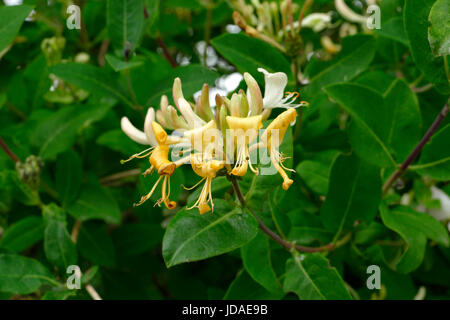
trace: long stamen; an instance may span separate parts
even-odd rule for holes
[[[146,195],[142,197],[141,198],[140,202],[136,204],[133,204],[134,207],[139,206],[149,199],[152,195],[161,180],[164,176],[160,176],[157,181],[154,185],[150,192]]]
[[[279,159],[277,156],[277,151],[274,149],[272,149],[270,153],[271,160],[274,166],[283,179],[283,182],[282,187],[284,190],[288,190],[290,186],[293,182],[287,175],[285,171],[283,169],[279,164]]]
[[[182,184],[183,189],[188,190],[188,191],[192,190],[197,187],[200,183],[204,181],[206,178],[203,178],[193,186],[191,187],[186,187],[183,185]]]
[[[121,160],[120,163],[123,164],[132,160],[136,158],[144,158],[150,155],[155,147],[151,147],[147,149],[140,152],[140,153],[132,155],[131,157],[125,160]],[[146,152],[149,152],[143,155],[142,154]]]

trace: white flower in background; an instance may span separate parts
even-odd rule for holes
[[[304,18],[302,21],[302,27],[305,27],[312,28],[314,32],[319,32],[327,28],[331,25],[331,14],[329,13],[312,13]]]
[[[428,214],[432,215],[435,218],[440,221],[450,219],[450,198],[445,192],[438,188],[432,185],[431,189],[432,195],[432,199],[434,199],[439,200],[441,204],[441,208],[431,209],[426,210]]]
[[[298,97],[298,93],[289,93],[285,98],[285,89],[287,85],[288,81],[287,75],[283,72],[271,73],[262,68],[258,68],[258,71],[263,73],[265,78],[265,89],[263,101],[263,109],[284,108],[295,108],[306,105],[303,103],[295,104],[294,102]]]

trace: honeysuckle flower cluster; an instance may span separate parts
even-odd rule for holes
[[[229,98],[216,94],[216,107],[210,107],[209,90],[207,83],[203,87],[200,96],[195,103],[188,102],[183,95],[181,79],[175,78],[172,93],[175,106],[170,105],[167,96],[162,96],[159,111],[149,107],[145,118],[143,131],[139,130],[124,116],[121,120],[121,127],[124,133],[135,142],[151,147],[133,156],[123,162],[138,158],[149,158],[150,167],[143,173],[145,177],[155,171],[160,176],[154,186],[136,205],[141,205],[153,195],[158,185],[162,182],[162,194],[156,205],[164,204],[168,209],[176,208],[176,202],[170,200],[170,178],[178,167],[184,164],[190,165],[195,173],[200,177],[200,181],[192,188],[204,183],[198,200],[188,209],[197,208],[201,215],[214,209],[211,189],[212,181],[219,173],[237,176],[243,176],[248,173],[259,174],[258,163],[254,163],[250,155],[255,150],[267,150],[273,166],[283,179],[282,188],[286,191],[293,182],[285,171],[293,171],[282,164],[285,158],[278,150],[288,128],[296,122],[297,108],[308,104],[298,100],[298,93],[285,92],[288,79],[284,72],[270,73],[260,68],[265,78],[265,90],[263,95],[257,81],[248,73],[243,74],[247,87],[247,91],[240,90]],[[275,107],[287,109],[279,115],[263,130],[263,121],[267,120]],[[172,130],[170,135],[166,130]]]

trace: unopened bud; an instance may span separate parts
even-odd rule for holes
[[[247,93],[249,97],[250,115],[254,116],[258,115],[262,112],[263,108],[263,100],[261,91],[258,84],[254,78],[248,73],[244,73],[244,79],[246,83],[248,88],[248,92]]]
[[[178,102],[180,98],[184,98],[183,94],[182,89],[181,79],[177,77],[178,78],[175,78],[173,85],[173,97],[175,104],[180,111],[180,108]]]

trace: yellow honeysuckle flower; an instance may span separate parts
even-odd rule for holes
[[[263,127],[262,122],[262,116],[260,115],[245,118],[229,116],[226,117],[227,123],[231,131],[232,139],[236,148],[236,156],[235,165],[231,172],[232,175],[243,176],[247,171],[248,166],[255,173],[259,172],[252,166],[249,155],[249,143],[253,142],[258,136],[258,131]]]
[[[282,154],[277,150],[282,142],[288,127],[295,122],[297,115],[296,109],[290,108],[285,111],[272,121],[261,136],[261,142],[256,145],[253,149],[260,147],[264,147],[268,150],[270,157],[272,163],[283,179],[282,189],[288,190],[293,181],[293,180],[289,178],[285,171],[296,172],[292,169],[286,168],[283,164],[284,158]]]
[[[224,162],[218,160],[202,161],[197,158],[193,153],[191,156],[191,165],[194,172],[199,176],[203,178],[194,186],[189,189],[192,189],[199,185],[202,181],[206,180],[204,184],[200,195],[198,199],[193,205],[187,209],[189,210],[195,207],[199,209],[200,215],[210,211],[214,209],[214,204],[212,199],[211,186],[212,181],[216,176],[217,172],[224,167]],[[210,202],[211,206],[207,203]]]

